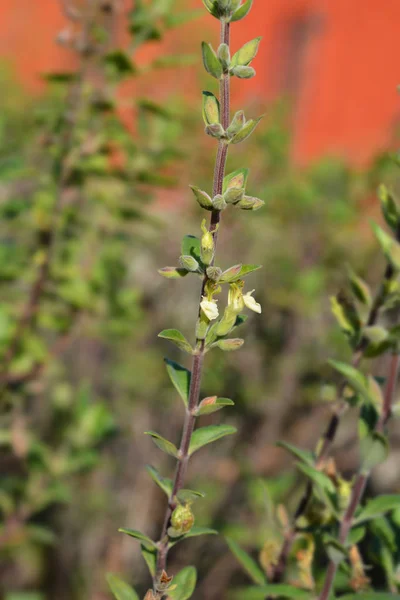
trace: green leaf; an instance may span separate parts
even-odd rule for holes
[[[284,598],[286,600],[310,600],[310,592],[292,586],[287,584],[267,584],[262,586],[254,587],[241,588],[232,596],[236,600],[265,600],[266,597],[275,597],[280,599]],[[359,597],[358,600],[362,600]]]
[[[235,144],[241,143],[247,139],[252,134],[263,117],[263,116],[256,119],[250,119],[245,125],[230,141],[230,143]]]
[[[197,573],[195,567],[189,566],[181,570],[173,579],[173,589],[168,592],[168,597],[172,600],[188,600],[192,595],[195,589],[196,585],[197,577]]]
[[[224,177],[223,186],[223,195],[228,190],[232,188],[246,188],[249,173],[249,169],[245,168],[241,168],[229,174]]]
[[[333,483],[329,477],[315,468],[306,464],[296,463],[297,468],[303,472],[306,476],[310,478],[312,482],[321,487],[326,492],[331,494],[335,494],[335,487]]]
[[[187,538],[198,537],[204,535],[217,535],[218,533],[216,530],[208,528],[202,527],[193,527],[190,531],[179,538],[174,540],[170,542],[169,547],[173,546],[179,542],[186,540]]]
[[[347,551],[345,547],[336,540],[336,539],[329,535],[325,535],[323,538],[323,544],[329,558],[334,564],[338,565],[347,559]]]
[[[203,118],[206,125],[220,123],[220,106],[219,102],[213,93],[207,91],[203,91]]]
[[[203,0],[203,3],[206,8],[210,14],[216,18],[219,18],[220,16],[219,12],[213,0]]]
[[[261,265],[236,265],[223,272],[220,279],[220,283],[232,283],[239,280],[243,278],[247,275],[262,268]]]
[[[158,270],[158,273],[164,277],[170,279],[179,279],[186,276],[189,272],[185,269],[176,267],[165,267]]]
[[[360,322],[354,304],[347,299],[337,296],[331,297],[331,310],[334,316],[335,316],[340,327],[345,334],[352,336],[360,330]]]
[[[171,381],[178,392],[184,403],[187,407],[188,401],[190,388],[191,376],[191,372],[177,363],[169,359],[165,359],[164,361],[166,365],[167,371]]]
[[[363,438],[360,442],[360,452],[362,459],[362,464],[361,466],[362,472],[367,473],[375,467],[385,461],[389,453],[389,447],[387,439],[381,433],[373,432],[370,434]]]
[[[364,537],[366,533],[366,528],[361,526],[356,526],[351,529],[351,530],[348,536],[347,543],[345,544],[349,547],[350,547],[359,543]],[[357,521],[356,519],[355,524]]]
[[[180,502],[184,504],[188,503],[192,503],[200,498],[204,498],[205,494],[202,492],[197,491],[188,489],[182,489],[178,491],[177,497]]]
[[[142,543],[142,545],[148,548],[157,548],[156,543],[147,536],[139,531],[127,528],[119,528],[118,530],[119,532],[124,533],[138,540]]]
[[[338,361],[330,360],[329,364],[346,378],[348,385],[357,393],[359,393],[368,403],[372,400],[370,392],[368,386],[367,380],[363,374],[355,368],[350,365]]]
[[[263,585],[267,582],[263,572],[256,562],[231,538],[227,537],[226,541],[231,551],[249,576],[253,582],[259,585]]]
[[[218,411],[222,409],[227,406],[233,406],[234,402],[227,398],[218,398],[215,396],[213,397],[208,397],[202,400],[199,405],[197,409],[196,414],[198,416],[208,415]]]
[[[202,51],[203,63],[205,68],[208,73],[217,79],[219,79],[222,77],[223,71],[220,61],[218,59],[217,55],[211,45],[211,44],[202,41]]]
[[[227,352],[235,351],[240,349],[243,345],[244,344],[244,340],[240,338],[232,338],[228,339],[223,339],[219,340],[212,345],[212,347],[217,347],[221,350]]]
[[[247,16],[251,9],[253,4],[253,0],[246,0],[234,13],[231,19],[231,22],[235,22],[241,20]]]
[[[372,227],[377,238],[380,244],[384,254],[389,263],[397,270],[400,270],[400,244],[381,228],[376,223],[372,223]]]
[[[400,600],[400,595],[398,594],[379,592],[364,592],[361,594],[350,594],[340,597],[340,600]]]
[[[299,459],[304,463],[312,467],[313,467],[315,459],[313,454],[309,451],[301,449],[289,443],[283,441],[279,441],[276,445],[280,447],[285,449],[295,457]]]
[[[158,471],[153,467],[147,464],[146,469],[147,471],[155,483],[163,490],[167,497],[171,497],[173,487],[173,483],[171,479],[165,478],[160,475]]]
[[[400,509],[400,494],[394,495],[385,495],[379,496],[373,499],[368,501],[365,507],[361,509],[357,516],[355,520],[356,523],[360,523],[366,521],[375,519],[380,517],[386,513],[396,509]]]
[[[150,576],[154,577],[156,572],[157,554],[157,549],[151,548],[147,548],[146,546],[142,545],[141,546],[141,553],[146,563],[149,570]]]
[[[181,332],[175,329],[168,329],[164,330],[158,334],[158,337],[169,340],[176,345],[181,349],[191,354],[193,350],[190,344]],[[190,374],[189,376],[189,384],[190,382]],[[168,366],[167,369],[168,371]]]
[[[397,231],[399,220],[399,213],[397,205],[394,199],[392,194],[385,185],[381,185],[378,190],[378,194],[381,204],[382,212],[386,222],[391,229],[392,229],[395,234]]]
[[[178,457],[178,450],[174,444],[161,436],[157,433],[152,431],[146,431],[144,435],[150,435],[157,446],[163,451],[172,456],[176,458]]]
[[[209,426],[200,428],[194,431],[191,441],[189,451],[190,456],[204,446],[218,440],[223,437],[236,433],[237,429],[235,427],[228,425],[211,425]]]
[[[108,53],[104,58],[105,63],[113,67],[118,75],[123,76],[134,74],[136,70],[132,61],[129,56],[124,52],[120,50],[115,50]]]
[[[106,577],[108,584],[116,600],[139,600],[139,597],[132,587],[130,586],[117,576],[111,573],[107,573]]]
[[[372,303],[372,298],[371,294],[370,289],[367,283],[362,279],[348,266],[348,275],[352,291],[357,300],[358,300],[363,304],[369,307]]]
[[[191,235],[185,235],[182,241],[181,250],[181,254],[191,256],[196,259],[201,264],[201,243],[200,239],[195,236]]]
[[[261,37],[257,37],[244,45],[241,49],[236,52],[232,58],[231,66],[248,66],[256,56],[258,52],[260,42],[262,38]]]

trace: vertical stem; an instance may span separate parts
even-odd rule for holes
[[[176,497],[179,491],[184,485],[189,459],[189,447],[195,424],[196,418],[195,412],[199,401],[205,350],[204,340],[197,340],[195,353],[193,359],[188,404],[185,416],[177,465],[174,479],[172,492],[167,504],[162,531],[158,545],[157,566],[153,584],[156,591],[162,572],[166,570],[168,554],[168,529],[172,513],[176,506]],[[222,190],[228,151],[228,145],[221,139],[218,146],[215,165],[213,187],[213,195],[221,194]],[[221,124],[225,130],[229,126],[230,116],[230,77],[227,73],[221,78],[220,88]],[[212,210],[210,221],[210,230],[213,234],[215,246],[217,242],[217,228],[220,222],[220,211]],[[230,44],[230,24],[221,21],[221,43]],[[209,277],[205,274],[202,283],[200,301]]]
[[[346,380],[343,380],[338,388],[335,410],[324,432],[316,459],[315,464],[316,468],[321,468],[331,451],[341,419],[347,411],[348,405],[344,399],[344,393],[346,386]],[[272,579],[273,583],[279,583],[283,579],[286,569],[291,549],[297,533],[296,522],[298,518],[304,514],[312,497],[313,487],[311,482],[308,482],[304,493],[296,509],[292,527],[286,534]],[[392,266],[388,263],[383,276],[383,281],[379,288],[372,305],[368,316],[366,326],[373,326],[377,321],[380,310],[386,300],[388,284],[394,276],[394,271]],[[367,338],[363,337],[354,351],[351,363],[353,367],[358,368],[368,346],[368,342]],[[396,237],[400,241],[400,230]]]
[[[366,472],[361,472],[357,477],[354,485],[349,503],[340,526],[339,535],[339,540],[340,544],[345,545],[352,526],[356,511],[362,499],[371,471]],[[389,367],[389,374],[387,382],[381,416],[374,431],[382,433],[386,424],[391,416],[392,407],[398,374],[400,360],[399,355],[396,351],[391,357]],[[332,591],[337,570],[338,564],[331,560],[328,567],[327,573],[321,593],[318,600],[328,600]]]

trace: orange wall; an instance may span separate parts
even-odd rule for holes
[[[306,162],[322,154],[338,154],[358,163],[366,162],[373,154],[391,144],[400,106],[395,86],[400,82],[400,0],[287,0],[255,0],[253,11],[247,19],[233,28],[233,48],[258,35],[264,38],[256,63],[258,77],[240,86],[240,93],[234,91],[233,103],[257,101],[267,104],[282,93],[290,94],[294,101],[293,123],[294,131],[293,155],[298,162]],[[66,25],[56,0],[0,0],[0,57],[9,60],[28,90],[40,90],[40,73],[69,64],[71,55],[54,43],[56,33]],[[180,32],[168,34],[162,46],[153,45],[140,54],[145,61],[160,52],[198,52],[199,39],[215,40],[218,24],[208,16]],[[164,72],[156,84],[153,80],[144,84],[157,98],[175,92],[197,93],[199,84],[195,74],[200,72],[200,64],[194,69]],[[201,0],[193,0],[193,6],[201,6]]]

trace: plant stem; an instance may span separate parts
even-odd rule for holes
[[[315,462],[316,468],[321,468],[331,451],[341,419],[347,411],[348,405],[344,398],[344,393],[346,386],[346,380],[342,380],[338,388],[334,412],[328,424],[322,437],[320,447]],[[312,497],[313,487],[311,482],[309,481],[296,509],[292,527],[287,531],[273,575],[272,580],[275,584],[281,582],[285,573],[291,549],[294,542],[297,531],[296,522],[305,512]],[[366,326],[373,326],[377,321],[380,311],[387,297],[387,290],[388,284],[395,275],[392,265],[388,264],[385,270],[382,283],[375,297],[368,316]],[[354,368],[358,367],[368,346],[368,342],[367,338],[363,337],[355,349],[353,355],[351,363]],[[400,240],[400,232],[397,233],[397,239]]]
[[[339,543],[345,545],[354,520],[355,513],[362,499],[371,471],[358,473],[352,492],[349,504],[342,520],[339,532]],[[375,432],[382,432],[391,415],[394,394],[397,380],[400,361],[398,352],[391,355],[389,370],[389,374],[387,382],[381,416],[375,428]],[[329,564],[323,588],[318,600],[329,600],[338,566],[337,562],[331,560]]]
[[[188,403],[183,428],[178,461],[174,479],[172,492],[167,505],[161,536],[158,545],[157,566],[154,581],[155,592],[162,572],[166,571],[169,541],[168,536],[168,529],[172,513],[176,506],[176,496],[184,485],[189,459],[189,447],[195,424],[196,418],[195,412],[200,398],[200,390],[205,352],[205,341],[197,339],[195,353],[193,359]],[[219,140],[214,173],[213,190],[214,196],[222,192],[228,150],[228,146],[224,140]],[[221,78],[220,87],[221,123],[223,128],[228,129],[230,118],[230,75],[226,74]],[[220,222],[220,211],[212,210],[210,221],[210,230],[213,235],[215,247],[217,243],[218,226]],[[230,44],[230,24],[221,21],[221,43]],[[206,273],[203,279],[200,298],[200,303],[208,280]]]

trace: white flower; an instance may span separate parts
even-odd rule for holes
[[[253,294],[255,290],[251,290],[253,291],[248,292],[243,296],[243,300],[246,307],[251,310],[257,313],[261,314],[262,310],[261,306],[260,304],[256,302],[255,298],[253,298],[252,294]]]
[[[218,318],[219,314],[218,308],[216,302],[213,300],[209,300],[205,297],[203,295],[203,299],[200,305],[203,312],[210,321]]]

